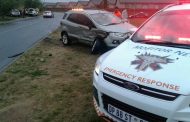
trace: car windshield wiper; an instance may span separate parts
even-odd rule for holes
[[[190,49],[190,44],[183,44],[177,43],[166,41],[158,40],[160,41],[148,40],[138,40],[133,42],[148,44],[155,45],[163,46],[174,47],[183,48]]]
[[[122,22],[117,22],[119,23],[113,23],[105,24],[105,26],[114,25],[120,24]]]

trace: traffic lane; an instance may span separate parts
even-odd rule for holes
[[[53,29],[57,27],[58,26],[53,23],[57,23],[53,20],[43,20],[41,17],[40,19],[33,22],[31,23],[33,24],[29,23],[31,22],[20,25],[19,25],[12,29],[8,29],[2,32],[0,36],[1,40],[0,53],[0,59],[2,59],[18,53],[21,52],[23,52],[25,50],[38,40],[45,36],[46,35]]]
[[[22,29],[27,29],[28,26],[30,26],[42,24],[42,26],[45,26],[47,24],[46,28],[49,25],[51,26],[52,25],[54,26],[55,24],[54,23],[60,22],[61,16],[62,14],[61,13],[57,13],[56,15],[55,13],[55,18],[53,19],[43,19],[42,17],[38,17],[34,19],[26,21],[21,21],[13,23],[8,24],[6,25],[0,26],[0,38],[1,36],[0,40],[1,39],[0,44],[0,48],[4,46],[3,44],[8,43],[6,42],[10,40],[4,39],[2,37],[6,35],[7,35],[11,36],[16,34],[20,34],[17,31],[17,30]],[[47,22],[47,21],[52,22],[49,24]]]
[[[39,17],[34,20],[27,21],[21,22],[12,23],[6,26],[2,26],[6,28],[4,29],[6,30],[0,31],[0,69],[6,65],[6,61],[8,65],[9,63],[13,60],[9,59],[6,58],[10,57],[9,58],[13,56],[21,53],[25,51],[29,48],[34,44],[47,35],[58,27],[61,19],[62,17],[62,13],[55,13],[55,18],[45,19],[43,17]],[[11,60],[11,61],[7,61],[10,60]],[[11,27],[12,25],[12,29]]]
[[[40,16],[36,17],[35,17],[28,19],[23,18],[23,20],[13,22],[7,23],[9,24],[0,25],[0,34],[3,34],[9,31],[21,28],[24,26],[28,26],[26,25],[31,24],[35,21],[40,20],[38,19],[42,17]]]

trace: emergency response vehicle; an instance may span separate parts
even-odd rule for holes
[[[128,39],[116,48],[102,55],[97,61],[93,75],[94,103],[98,115],[108,120],[121,122],[190,122],[190,79],[189,75],[190,67],[190,3],[181,3],[179,4],[171,5],[161,10],[149,19]]]

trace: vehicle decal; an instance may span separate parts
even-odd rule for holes
[[[178,50],[174,50],[167,48],[169,49],[165,48],[155,47],[149,46],[151,47],[143,46],[134,46],[136,47],[132,47],[135,49],[147,51],[154,51],[168,53],[171,55],[175,54],[179,56],[190,57],[190,52]]]
[[[112,68],[106,67],[102,70],[106,73],[113,75],[117,77],[121,77],[130,81],[134,81],[134,82],[142,84],[146,86],[147,85],[151,85],[153,87],[162,88],[174,91],[177,92],[175,91],[180,91],[180,86],[173,84],[170,83],[172,82],[161,81],[149,78],[147,78],[139,76],[133,74],[127,73],[117,70],[116,70]]]
[[[169,58],[168,57],[168,56],[161,57],[161,56],[156,55],[152,55],[149,53],[144,53],[146,54],[136,55],[137,59],[131,62],[131,65],[137,65],[136,69],[139,71],[144,71],[149,67],[154,71],[161,69],[163,68],[159,65],[161,64],[165,64],[172,63],[173,60]]]
[[[158,47],[154,47],[150,46],[151,47],[141,46],[136,46],[133,48],[143,50],[149,51],[147,50],[151,50],[155,51],[169,53],[174,51],[172,49],[162,48]]]

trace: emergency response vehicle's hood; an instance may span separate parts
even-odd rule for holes
[[[101,26],[101,28],[107,32],[115,32],[124,33],[132,31],[136,31],[134,30],[137,29],[136,27],[129,23],[125,22],[126,23],[122,23],[113,25]]]
[[[113,50],[106,58],[102,63],[101,66],[101,71],[112,76],[141,85],[160,90],[179,94],[188,95],[190,94],[190,78],[189,74],[190,70],[190,50],[188,49],[175,48],[169,47],[152,45],[139,43],[135,43],[129,40],[128,40]]]

